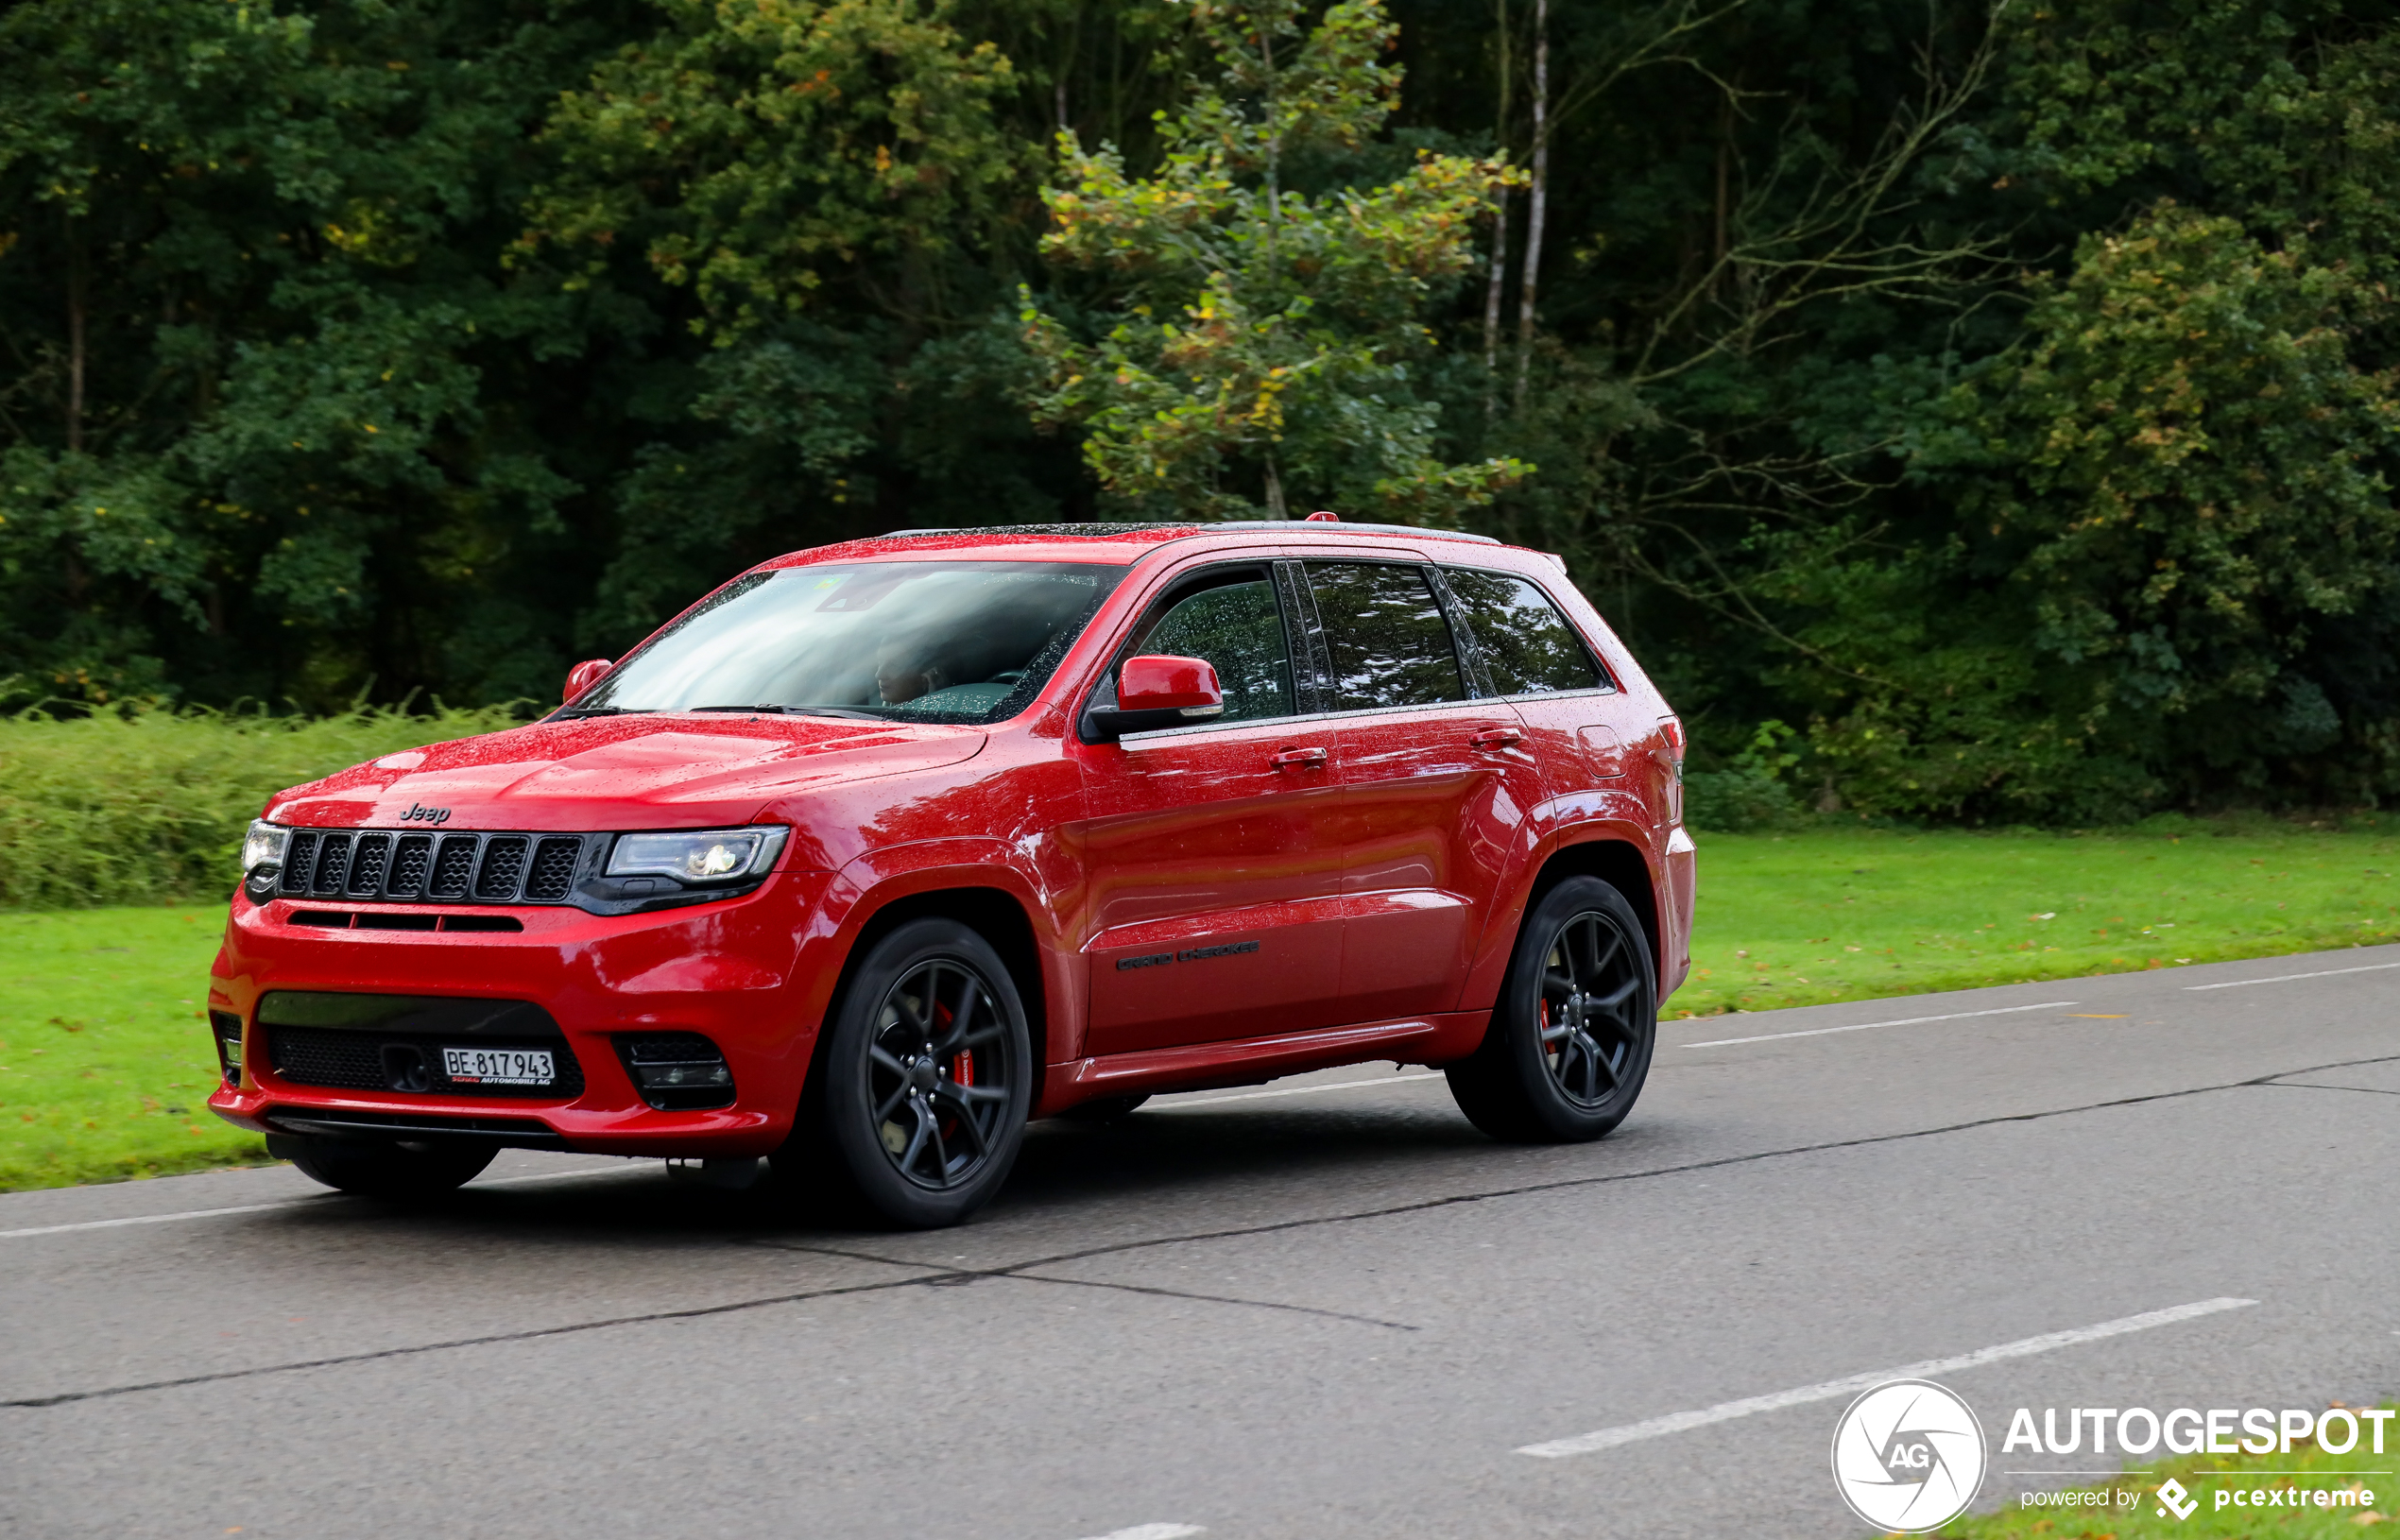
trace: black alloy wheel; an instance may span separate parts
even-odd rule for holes
[[[972,1182],[1000,1143],[1000,1123],[1009,1106],[1007,1056],[999,1050],[1007,1026],[986,983],[971,967],[945,957],[917,965],[890,987],[879,1011],[866,1059],[866,1092],[878,1138],[903,1179],[931,1191],[947,1191]]]
[[[1630,939],[1608,916],[1589,909],[1569,918],[1555,933],[1543,964],[1537,1013],[1544,1064],[1565,1098],[1578,1108],[1596,1109],[1620,1088],[1637,1056],[1646,1051],[1649,1026],[1636,1018],[1644,994],[1644,980]]]
[[[1559,883],[1528,912],[1485,1041],[1471,1058],[1445,1067],[1455,1100],[1472,1122],[1494,1138],[1527,1142],[1588,1140],[1607,1134],[1631,1111],[1646,1078],[1656,1032],[1655,967],[1645,933],[1631,905],[1615,887],[1595,878],[1572,878]]]
[[[1032,1098],[1035,1070],[1027,1019],[1010,974],[992,947],[968,925],[928,917],[900,925],[873,944],[853,967],[823,1037],[792,1141],[775,1161],[791,1172],[795,1198],[830,1197],[837,1216],[904,1227],[934,1228],[966,1220],[999,1189],[1019,1153]]]

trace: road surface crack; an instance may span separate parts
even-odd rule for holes
[[[1932,1127],[1815,1143],[1635,1171],[1553,1180],[1348,1212],[1128,1241],[1049,1256],[989,1270],[961,1270],[821,1248],[784,1246],[778,1249],[813,1250],[924,1270],[924,1276],[797,1292],[723,1303],[295,1361],[0,1401],[0,1409],[36,1409],[189,1386],[679,1320],[695,1320],[782,1305],[985,1278],[1023,1276],[1032,1269],[1160,1247],[1264,1235],[1438,1210],[1456,1206],[1718,1170],[1808,1155],[1867,1147],[2261,1087],[2275,1087],[2297,1076],[2400,1061],[2396,1053],[2330,1063],[2220,1083],[2025,1113],[1998,1115]],[[1398,1329],[1417,1328],[1315,1309],[1251,1300],[1211,1301],[1329,1316]],[[1056,1278],[1029,1280],[1166,1294],[1169,1291]],[[2351,1089],[2347,1087],[2290,1086],[2282,1088]]]

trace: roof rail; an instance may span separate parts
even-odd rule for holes
[[[1505,543],[1490,536],[1396,524],[1302,521],[1246,520],[1227,521],[1092,522],[1010,524],[902,529],[869,538],[882,539],[984,534],[1023,534],[1098,538],[1147,530],[1188,529],[1199,535],[1221,530],[1273,531],[1311,536],[1360,534],[1384,536],[1396,535],[1499,545]]]

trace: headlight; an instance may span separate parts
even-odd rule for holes
[[[288,845],[291,830],[255,819],[249,827],[242,849],[242,869],[246,878],[265,865],[282,866]]]
[[[762,875],[772,866],[789,832],[784,827],[772,826],[687,832],[626,834],[618,838],[606,871],[609,877],[661,876],[691,883],[725,882]]]

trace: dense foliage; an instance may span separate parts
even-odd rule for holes
[[[574,658],[616,652],[708,585],[771,552],[897,527],[1071,518],[1343,512],[1478,528],[1561,552],[1693,721],[1705,799],[1747,823],[1818,805],[1903,816],[2081,820],[2223,802],[2367,803],[2400,796],[2400,537],[2392,508],[2400,209],[2400,8],[2383,0],[2051,0],[2043,6],[1778,0],[15,0],[0,28],[0,704],[270,701],[319,711],[427,691],[462,703],[547,695]]]
[[[254,712],[138,710],[51,719],[36,714],[0,720],[0,911],[221,899],[239,878],[239,850],[246,829],[273,793],[383,754],[511,726],[516,717],[505,708],[414,713],[364,707],[316,718],[273,717]]]

